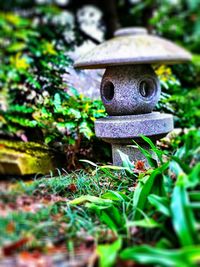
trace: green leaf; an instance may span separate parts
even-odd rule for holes
[[[170,215],[170,211],[169,202],[167,198],[166,197],[162,197],[152,194],[148,196],[148,199],[152,206],[153,205],[156,209],[156,210],[169,217]]]
[[[23,50],[26,46],[26,44],[22,42],[15,42],[13,43],[7,48],[9,52],[17,52]]]
[[[132,140],[133,142],[137,147],[141,153],[145,156],[147,160],[149,165],[154,168],[157,168],[158,167],[158,163],[157,162],[154,158],[152,154],[146,149],[145,149],[138,144],[133,140]]]
[[[6,116],[6,120],[7,119],[12,122],[18,124],[22,126],[27,127],[33,128],[37,126],[38,122],[37,124],[37,121],[33,120],[30,120],[22,117],[6,114],[5,118]]]
[[[192,191],[190,192],[189,193],[189,199],[192,201],[196,201],[200,202],[200,191]]]
[[[197,246],[187,247],[177,250],[168,249],[164,249],[152,247],[145,245],[141,245],[143,246],[138,246],[130,248],[128,248],[124,250],[120,253],[120,257],[124,260],[132,260],[135,262],[142,264],[148,264],[148,265],[152,264],[155,266],[160,265],[158,266],[173,267],[179,267],[177,266],[186,267],[194,267],[198,265],[195,265],[199,262],[200,258],[200,247]]]
[[[162,248],[166,249],[164,248],[171,249],[173,246],[171,241],[170,243],[170,240],[166,238],[162,238],[156,243],[156,247],[159,248],[161,248],[164,249]]]
[[[119,153],[119,154],[122,161],[122,166],[126,168],[127,168],[127,172],[130,174],[133,174],[134,165],[133,164],[130,160],[128,156],[129,155],[127,155],[121,151],[119,150],[116,151]]]
[[[78,205],[83,204],[87,202],[91,202],[96,204],[103,205],[112,204],[112,201],[108,199],[102,199],[98,197],[89,195],[84,195],[78,198],[72,199],[74,200],[69,201],[69,204],[74,205]]]
[[[55,108],[55,112],[60,112],[58,113],[62,112],[63,109],[61,103],[61,98],[59,93],[56,93],[54,96],[53,105],[54,103]]]
[[[140,220],[128,221],[126,224],[127,227],[135,227],[150,228],[157,228],[162,226],[153,219],[148,217],[143,218],[145,219]]]
[[[167,168],[168,164],[169,163],[165,163],[165,164],[153,171],[149,177],[144,177],[143,179],[139,181],[135,189],[134,194],[133,200],[133,204],[135,208],[134,218],[135,220],[139,220],[141,217],[141,211],[145,211],[144,210],[146,207],[147,199],[150,193],[153,192],[154,188],[155,181],[157,180],[160,182],[162,182],[162,172]]]
[[[102,170],[104,169],[119,170],[129,170],[129,168],[125,167],[118,166],[108,165],[102,165],[104,166],[100,166],[101,171]]]
[[[9,107],[9,112],[17,112],[26,114],[31,113],[33,113],[34,109],[31,107],[25,105],[21,105],[15,104],[14,106],[14,104]]]
[[[148,143],[149,144],[152,150],[157,156],[160,162],[163,163],[162,157],[163,153],[163,151],[159,150],[156,146],[152,141],[151,139],[143,135],[140,136],[147,142],[145,143]]]
[[[73,108],[70,108],[67,110],[67,114],[75,118],[76,119],[80,119],[81,117],[81,112],[80,111]]]
[[[90,211],[94,211],[101,222],[106,224],[112,231],[120,233],[124,233],[125,231],[125,222],[120,210],[117,208],[112,204],[101,205],[101,203],[90,203],[86,204],[86,207],[90,209]]]
[[[81,122],[79,126],[79,132],[83,134],[87,139],[90,139],[93,135],[93,133],[91,129],[87,123],[88,122],[83,121],[85,122]]]
[[[128,198],[125,194],[124,194],[120,192],[109,190],[109,191],[102,195],[101,197],[107,199],[109,199],[115,201],[119,201],[123,202],[129,199]]]
[[[192,170],[188,176],[188,182],[187,187],[193,188],[199,184],[200,180],[200,163],[198,163],[198,164],[194,166]]]
[[[194,215],[193,215],[191,207],[189,207],[189,200],[187,191],[183,184],[177,183],[177,184],[174,188],[172,196],[171,204],[172,222],[175,231],[179,239],[180,244],[183,246],[187,246],[192,245],[196,243],[196,237],[195,222]]]
[[[100,259],[100,267],[111,267],[115,264],[118,252],[121,248],[122,244],[122,242],[120,238],[119,239],[112,243],[113,244],[99,245],[97,247],[97,253]]]
[[[179,173],[181,169],[187,174],[189,174],[191,170],[189,166],[188,168],[188,165],[184,163],[181,159],[182,158],[180,158],[176,156],[172,156],[172,159],[182,168],[177,169],[179,170]],[[177,172],[174,173],[177,174]]]
[[[69,130],[76,129],[74,128],[78,125],[74,122],[68,121],[70,122],[65,122],[63,123],[64,127],[65,127]],[[59,124],[60,123],[56,124],[59,125]]]

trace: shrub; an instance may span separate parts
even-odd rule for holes
[[[74,41],[67,41],[66,34],[76,33],[69,28],[66,33],[66,24],[65,28],[60,21],[55,19],[61,12],[58,7],[50,6],[45,8],[44,6],[35,8],[27,17],[15,13],[5,12],[0,14],[0,40],[2,47],[0,51],[1,55],[0,63],[1,63],[0,77],[1,91],[2,96],[1,101],[0,119],[1,135],[19,138],[25,141],[32,140],[45,143],[65,151],[68,145],[76,150],[80,149],[80,143],[83,138],[90,139],[94,134],[94,120],[99,117],[104,116],[104,108],[101,102],[97,100],[94,101],[79,94],[74,88],[70,88],[63,79],[63,74],[67,72],[67,67],[73,63],[67,52],[72,49],[74,45],[80,38],[75,38]]]

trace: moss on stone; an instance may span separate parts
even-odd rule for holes
[[[48,148],[48,146],[33,142],[24,142],[16,141],[0,140],[0,174],[17,175],[26,175],[38,173],[44,174],[54,170],[59,167],[61,163],[60,158],[58,161],[58,154]]]

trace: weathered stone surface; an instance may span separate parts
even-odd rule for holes
[[[143,148],[147,149],[148,146],[140,136],[143,135],[150,137],[153,142],[165,136],[169,132],[173,129],[173,116],[168,114],[162,114],[158,112],[151,113],[140,115],[118,116],[112,116],[105,118],[99,119],[95,121],[95,130],[97,137],[102,138],[105,142],[111,143],[112,147],[113,164],[118,166],[122,165],[122,161],[118,151],[119,150],[128,155],[131,161],[135,162],[139,160],[143,160],[147,168],[148,166],[147,160],[144,155],[140,152],[138,148],[129,147],[126,145],[133,145],[133,140],[139,143]]]
[[[95,130],[96,136],[105,140],[112,143],[119,143],[117,142],[129,143],[127,139],[132,139],[140,137],[140,135],[150,136],[151,137],[155,136],[159,138],[165,135],[173,129],[173,116],[169,114],[164,114],[157,112],[150,113],[141,115],[117,116],[112,116],[95,120]]]
[[[127,66],[116,66],[107,68],[102,80],[101,87],[101,97],[107,112],[110,115],[128,115],[148,113],[152,111],[159,99],[160,93],[160,86],[159,81],[151,66],[149,65],[129,65]]]
[[[62,161],[56,154],[49,150],[47,146],[32,142],[26,142],[28,143],[18,141],[14,141],[0,140],[0,175],[26,175],[39,173],[41,174],[45,174],[49,172],[54,170],[59,167]]]
[[[114,35],[115,37],[118,36],[123,36],[143,34],[148,34],[148,32],[146,28],[140,27],[129,27],[125,28],[122,28],[115,31]]]
[[[97,46],[85,55],[75,62],[74,66],[77,68],[104,68],[108,66],[122,65],[139,64],[151,64],[158,63],[173,64],[187,61],[191,60],[191,54],[182,48],[171,42],[163,38],[156,36],[151,35],[144,32],[138,31],[138,32],[133,29],[128,29],[124,29],[118,30],[118,34],[113,38]]]

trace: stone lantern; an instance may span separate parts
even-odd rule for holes
[[[100,90],[103,103],[109,116],[101,119],[97,119],[95,123],[95,132],[97,137],[101,138],[112,145],[113,165],[121,165],[121,159],[117,150],[127,153],[132,161],[145,159],[137,148],[126,146],[133,144],[133,139],[143,147],[147,147],[140,135],[144,135],[152,139],[153,142],[163,137],[173,129],[173,116],[169,114],[165,114],[157,112],[152,112],[159,99],[161,91],[159,81],[151,65],[154,64],[173,64],[187,61],[191,59],[191,55],[182,48],[167,40],[147,33],[146,29],[142,28],[124,28],[116,31],[113,38],[99,45],[75,62],[75,67],[84,69],[101,68],[105,68],[106,70],[103,76]]]

